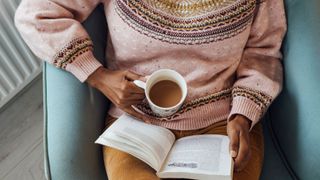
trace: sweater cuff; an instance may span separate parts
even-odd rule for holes
[[[259,123],[260,118],[262,117],[263,111],[260,107],[260,106],[250,99],[242,96],[235,96],[237,97],[233,97],[231,111],[228,117],[228,122],[230,119],[230,118],[237,114],[240,114],[246,117],[250,120],[251,120],[251,123],[250,132],[251,130],[258,121]]]
[[[71,63],[66,66],[66,70],[70,72],[75,76],[82,82],[83,82],[97,69],[103,65],[97,60],[96,60],[92,52],[93,51],[87,51],[80,55]]]

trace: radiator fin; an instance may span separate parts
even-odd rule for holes
[[[21,38],[14,25],[14,14],[20,0],[0,0],[0,108],[2,107],[11,99],[18,93],[36,77],[41,73],[42,67],[42,61],[35,57],[32,53],[28,48]]]

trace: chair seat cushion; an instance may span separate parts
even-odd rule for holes
[[[263,124],[264,130],[265,149],[264,156],[264,163],[262,173],[260,179],[263,180],[271,180],[269,179],[276,180],[290,180],[292,179],[285,165],[285,164],[277,150],[271,135],[271,131],[270,126],[266,123]]]

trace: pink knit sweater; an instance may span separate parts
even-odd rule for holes
[[[257,123],[282,88],[282,72],[280,47],[286,30],[285,14],[282,0],[263,0],[258,6],[256,0],[100,0],[22,0],[15,17],[15,23],[23,38],[36,55],[57,67],[72,73],[82,82],[101,65],[94,57],[92,51],[93,46],[89,36],[81,24],[99,3],[104,4],[108,27],[108,35],[106,52],[107,56],[107,68],[114,70],[121,69],[128,69],[139,74],[148,75],[161,68],[169,68],[177,71],[184,76],[188,85],[188,95],[185,103],[179,111],[170,117],[162,118],[155,116],[144,101],[136,107],[149,118],[151,123],[173,129],[187,130],[202,128],[219,121],[229,118],[235,114],[241,114],[249,118],[252,122],[252,127]],[[115,117],[124,112],[114,106],[108,112]]]

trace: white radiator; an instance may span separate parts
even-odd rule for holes
[[[0,109],[11,99],[29,83],[38,75],[41,73],[42,67],[42,61],[37,58],[33,55],[20,37],[14,25],[14,14],[20,0],[0,0]]]

